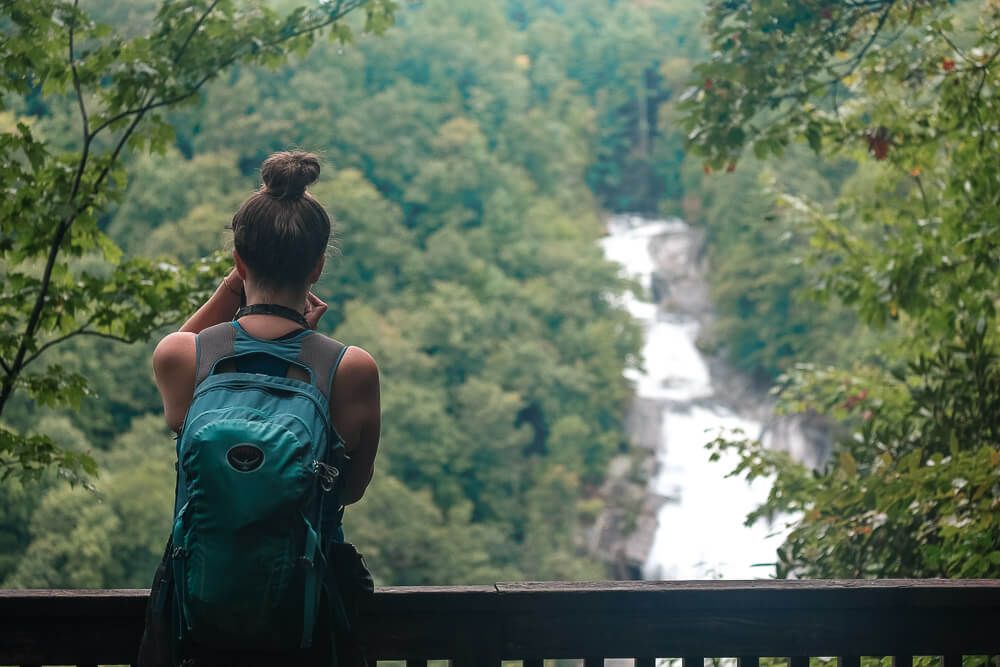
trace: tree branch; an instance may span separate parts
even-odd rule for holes
[[[889,0],[879,18],[875,28],[869,39],[855,57],[854,62],[847,72],[841,78],[849,76],[855,71],[862,61],[864,57],[874,44],[882,30],[897,0]]]
[[[58,225],[51,241],[37,296],[14,357],[9,367],[0,390],[0,415],[2,415],[6,402],[13,393],[16,380],[24,366],[29,343],[33,338],[38,326],[47,296],[53,270],[63,241],[78,213],[74,212],[65,217]],[[74,34],[78,13],[79,0],[75,0],[72,15],[68,29],[68,43],[69,63],[72,71],[74,87],[81,113],[84,134],[81,152],[68,202],[72,202],[77,196],[89,157],[89,150],[93,135],[89,133],[88,120],[75,60],[74,41]]]
[[[22,365],[22,369],[27,367],[31,363],[41,356],[46,350],[67,340],[79,336],[91,336],[126,343],[131,343],[136,341],[125,337],[86,328],[92,324],[92,320],[88,320],[85,324],[65,334],[47,342],[26,358]]]
[[[131,123],[121,135],[107,162],[90,189],[90,191],[86,197],[72,214],[69,224],[88,206],[94,198],[110,172],[112,167],[116,162],[124,146],[148,111],[161,105],[147,105],[144,106],[143,110],[134,117]]]
[[[894,6],[898,0],[888,0],[884,8],[870,37],[860,50],[850,59],[848,69],[823,85],[833,85],[850,76],[856,71],[882,31]]]
[[[948,44],[955,52],[958,56],[967,61],[970,59],[965,53],[950,37],[945,31],[939,29],[935,31],[935,34]]]
[[[14,383],[24,366],[24,360],[26,356],[29,343],[33,338],[41,317],[56,260],[63,240],[77,214],[73,214],[59,223],[50,246],[38,293],[16,353],[11,365],[11,369],[0,389],[0,414],[2,414],[5,405],[14,390]]]
[[[185,91],[174,96],[155,101],[151,100],[134,109],[124,111],[105,121],[92,132],[91,138],[110,124],[135,113],[134,120],[123,134],[112,154],[111,158],[96,180],[87,198],[74,213],[74,217],[85,208],[103,183],[125,143],[141,120],[149,111],[179,103],[198,93],[205,84],[222,70],[228,67],[247,54],[246,50],[236,50],[233,54],[216,64],[212,69]],[[277,45],[303,35],[320,30],[331,25],[362,4],[361,0],[353,0],[344,6],[343,0],[339,0],[334,11],[323,20],[290,33],[282,35],[276,39],[262,44],[266,47]],[[190,45],[190,40],[186,40],[184,50]],[[178,58],[183,57],[183,50],[178,54]]]
[[[983,63],[975,65],[971,70],[979,74],[979,80],[974,92],[970,96],[965,109],[955,124],[955,129],[960,130],[971,117],[975,114],[982,130],[982,121],[979,106],[976,102],[979,102],[989,74],[989,67],[1000,52],[1000,47]],[[988,134],[980,138],[981,145],[986,141]]]
[[[187,99],[198,92],[204,84],[219,72],[247,54],[245,50],[236,52],[229,57],[215,64],[215,69],[200,79],[190,88],[184,92],[155,102],[124,110],[104,120],[93,129],[92,136],[96,136],[100,132],[112,124],[129,116],[137,114],[144,114],[154,109],[178,103]],[[361,0],[352,0],[345,8],[343,0],[338,0],[336,7],[331,15],[319,23],[313,24],[291,33],[283,35],[271,41],[261,43],[265,47],[274,46],[303,35],[320,30],[336,22],[361,5]],[[179,61],[190,44],[190,37],[175,57],[175,62]]]
[[[803,92],[795,93],[788,93],[771,98],[772,102],[783,102],[790,99],[801,100],[806,99],[823,88],[837,85],[856,71],[884,28],[894,6],[898,0],[878,0],[877,4],[872,2],[872,7],[884,4],[884,8],[880,15],[877,23],[869,39],[855,55],[848,62],[848,69],[842,73],[837,73],[830,79],[818,82]],[[831,65],[828,71],[834,72],[835,65]],[[871,11],[866,13],[875,13]]]
[[[77,217],[89,204],[107,176],[125,144],[144,116],[144,113],[137,115],[120,139],[107,163],[85,199],[74,211],[66,216],[59,224],[51,242],[38,293],[11,367],[11,371],[0,389],[0,415],[14,388],[14,381],[26,365],[28,345],[36,333],[51,282],[51,278],[62,243]],[[85,145],[70,201],[76,195],[87,156],[88,141]],[[37,358],[37,350],[30,359]]]
[[[79,0],[74,0],[73,15],[68,30],[68,52],[69,64],[71,69],[74,89],[76,93],[77,100],[82,122],[84,143],[87,143],[89,135],[89,122],[84,100],[75,57],[74,48],[74,32],[76,24]]]
[[[853,8],[873,8],[881,6],[884,4],[885,0],[856,0],[852,2],[850,1],[843,3],[847,6]]]
[[[57,343],[60,339],[48,342],[28,357],[28,347],[38,328],[50,285],[53,271],[62,243],[76,219],[91,203],[103,185],[127,142],[147,113],[155,109],[180,102],[196,94],[208,80],[247,54],[246,50],[237,49],[232,55],[214,64],[213,68],[187,90],[177,95],[159,100],[148,98],[137,108],[122,112],[103,122],[86,135],[82,152],[69,202],[76,199],[89,155],[89,147],[94,137],[112,123],[134,114],[132,121],[119,138],[107,162],[93,183],[87,195],[80,204],[59,223],[51,241],[37,296],[9,372],[0,386],[0,416],[14,389],[14,381],[26,364],[37,357],[40,352]],[[353,0],[345,4],[340,0],[335,10],[323,20],[268,42],[263,46],[273,46],[305,34],[322,29],[336,22],[353,9],[361,5],[361,0]],[[127,340],[106,334],[78,332],[74,335],[97,335],[115,340]],[[191,42],[189,38],[176,58],[181,58]]]
[[[271,41],[261,43],[265,47],[277,45],[303,35],[323,29],[335,23],[349,13],[363,4],[363,0],[352,0],[344,7],[344,0],[338,0],[334,10],[324,19],[314,24],[306,26],[296,31],[287,34],[283,34],[279,37]],[[231,64],[246,53],[236,53],[231,58],[227,59],[219,69]]]
[[[215,8],[219,4],[220,0],[214,0],[199,18],[186,37],[182,45],[173,59],[173,64],[177,65],[185,53],[192,39],[209,15]]]
[[[919,173],[916,173],[913,177],[917,185],[923,206],[925,216],[929,218],[931,214],[930,207],[922,180]]]
[[[51,282],[52,275],[62,243],[77,217],[86,207],[96,194],[128,139],[134,131],[145,114],[138,114],[123,135],[114,150],[108,163],[102,171],[85,200],[59,223],[51,243],[34,305],[23,333],[9,373],[0,389],[0,415],[14,388],[14,381],[26,365],[28,345],[36,333]],[[88,140],[85,144],[70,200],[77,194],[83,171],[87,160]],[[38,356],[37,350],[28,361],[32,360]],[[47,344],[43,349],[51,345]]]
[[[89,130],[89,119],[85,104],[77,66],[75,61],[74,40],[74,34],[77,18],[79,0],[74,1],[73,13],[68,30],[68,40],[69,62],[72,74],[74,88],[81,117],[83,137],[81,153],[69,198],[71,202],[78,193],[89,157],[89,150],[93,136]]]

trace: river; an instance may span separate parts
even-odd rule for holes
[[[657,515],[657,526],[643,574],[646,579],[748,579],[774,576],[775,551],[782,538],[763,522],[751,527],[744,526],[745,515],[766,498],[770,481],[762,478],[751,485],[741,478],[726,478],[734,463],[732,456],[712,463],[704,446],[722,430],[738,429],[752,438],[761,437],[762,423],[753,415],[761,410],[744,407],[727,394],[725,384],[713,379],[708,359],[695,342],[712,315],[699,255],[700,235],[682,220],[652,220],[622,215],[608,219],[608,235],[601,241],[606,257],[622,265],[623,271],[643,285],[645,295],[622,294],[623,305],[644,327],[643,369],[629,369],[625,376],[634,382],[637,402],[643,402],[656,418],[655,446],[658,466],[650,491],[664,498]]]

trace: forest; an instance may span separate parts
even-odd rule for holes
[[[0,87],[0,273],[0,587],[145,587],[163,550],[174,490],[174,450],[149,369],[152,347],[199,303],[228,269],[226,226],[239,203],[259,185],[259,162],[273,151],[295,146],[321,154],[325,167],[313,191],[335,219],[335,246],[317,291],[331,306],[319,329],[371,352],[382,370],[384,431],[374,483],[344,522],[383,585],[606,578],[608,565],[584,547],[582,534],[611,500],[597,495],[613,456],[637,455],[623,424],[632,391],[622,371],[641,366],[642,331],[609,295],[639,289],[603,258],[598,244],[608,212],[679,216],[703,229],[716,319],[702,344],[775,399],[778,411],[819,415],[837,443],[826,466],[815,471],[736,433],[717,438],[704,456],[735,449],[741,462],[733,475],[774,478],[769,500],[747,519],[788,516],[792,529],[777,555],[779,577],[1000,577],[1000,369],[997,306],[1000,169],[997,164],[1000,5],[992,0],[779,1],[617,0],[430,0],[408,3],[362,0],[296,9],[299,2],[12,1],[0,4],[4,77]]]

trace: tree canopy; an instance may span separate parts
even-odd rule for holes
[[[119,247],[101,230],[101,215],[124,194],[127,175],[122,158],[127,151],[163,151],[175,136],[164,112],[194,98],[206,83],[237,63],[277,64],[310,46],[319,32],[344,41],[352,32],[340,19],[355,9],[366,10],[366,29],[379,31],[387,27],[395,7],[391,0],[351,0],[280,14],[264,5],[246,5],[222,0],[163,3],[152,16],[147,31],[135,35],[117,34],[109,24],[95,20],[75,1],[51,0],[43,2],[8,2],[3,5],[4,35],[0,56],[5,75],[0,82],[0,112],[21,101],[28,114],[15,113],[0,136],[0,177],[9,195],[0,206],[0,256],[4,279],[0,294],[0,417],[17,389],[41,405],[77,407],[90,390],[84,376],[55,363],[42,367],[44,353],[74,337],[89,336],[125,342],[144,340],[165,323],[176,321],[194,306],[217,271],[209,263],[186,267],[141,257],[124,258]],[[64,451],[43,433],[18,432],[0,425],[0,469],[5,477],[35,473],[54,463],[71,478],[81,471],[95,473],[93,461],[81,453]],[[74,131],[49,141],[32,130],[30,117],[52,115],[49,105],[62,102],[63,117],[70,112]]]
[[[996,576],[1000,569],[1000,439],[1000,374],[996,296],[998,292],[997,210],[1000,176],[994,160],[1000,116],[991,92],[998,84],[1000,9],[995,3],[886,0],[864,3],[802,2],[720,2],[709,5],[710,58],[696,68],[698,80],[681,102],[691,148],[705,157],[706,169],[734,164],[749,147],[757,159],[794,160],[796,142],[805,143],[815,154],[854,163],[833,191],[817,196],[799,189],[780,195],[768,215],[807,240],[797,254],[815,297],[844,304],[856,315],[858,326],[879,332],[850,353],[834,355],[835,365],[789,364],[778,385],[785,410],[821,412],[835,420],[842,435],[832,462],[820,471],[808,471],[758,444],[742,442],[740,473],[777,475],[768,503],[750,518],[785,512],[794,527],[779,555],[781,574],[801,576]],[[760,218],[753,224],[764,231],[770,222]]]
[[[754,442],[720,438],[714,449],[737,448],[741,475],[773,477],[772,495],[749,519],[776,516],[792,528],[778,555],[780,576],[997,576],[1000,571],[998,284],[997,56],[1000,7],[992,0],[780,0],[508,1],[435,0],[398,7],[390,0],[343,0],[300,10],[293,1],[47,1],[2,3],[0,111],[0,211],[0,583],[21,586],[143,586],[159,556],[169,523],[173,452],[147,368],[152,341],[194,308],[226,268],[224,224],[257,182],[259,164],[270,152],[294,146],[321,152],[326,164],[314,192],[335,218],[335,251],[318,291],[331,305],[320,329],[372,352],[382,368],[385,434],[374,485],[347,517],[347,535],[363,546],[381,583],[409,584],[601,577],[606,570],[583,549],[583,536],[609,499],[598,494],[612,457],[635,456],[622,425],[631,390],[621,371],[639,365],[640,331],[610,295],[634,287],[602,258],[596,242],[606,210],[682,215],[703,230],[716,318],[703,342],[765,389],[774,385],[781,411],[822,415],[835,440],[833,456],[814,471]]]
[[[694,49],[682,35],[697,4],[610,5],[596,0],[563,7],[546,2],[512,2],[507,5],[432,1],[400,11],[386,37],[345,41],[346,30],[382,29],[393,5],[371,2],[326,29],[333,42],[292,35],[279,54],[246,52],[183,104],[156,107],[136,130],[143,138],[125,142],[107,199],[87,209],[97,247],[65,255],[66,282],[91,272],[105,279],[111,266],[129,266],[149,301],[109,288],[95,308],[131,309],[125,318],[145,316],[142,326],[124,330],[117,316],[91,322],[102,333],[141,342],[124,346],[81,333],[47,350],[45,361],[87,379],[88,392],[73,411],[44,405],[20,390],[9,400],[2,417],[10,433],[34,432],[72,457],[89,450],[101,471],[91,491],[66,488],[44,474],[0,486],[12,510],[0,529],[10,557],[1,562],[0,578],[17,585],[121,586],[141,584],[159,555],[169,519],[171,442],[153,416],[160,407],[148,373],[149,340],[195,305],[225,261],[203,259],[225,243],[222,227],[256,182],[259,163],[270,151],[295,146],[320,151],[327,163],[313,192],[334,215],[337,252],[317,290],[331,304],[321,330],[369,350],[382,368],[385,430],[377,475],[368,498],[347,514],[347,533],[365,549],[379,579],[388,583],[455,583],[517,578],[595,578],[602,566],[582,549],[583,532],[595,516],[594,501],[610,458],[630,450],[621,422],[630,391],[621,371],[638,363],[640,332],[609,295],[632,287],[600,253],[601,202],[626,196],[655,209],[652,166],[640,185],[607,178],[627,171],[633,147],[676,146],[677,136],[656,121],[657,103],[670,96],[677,80],[659,76],[660,66]],[[207,68],[225,62],[215,43],[236,53],[254,34],[239,25],[283,35],[287,21],[308,26],[319,14],[240,3],[155,3],[136,0],[102,7],[90,27],[109,43],[140,44],[156,58],[173,58],[182,26],[199,41],[180,62]],[[51,154],[80,148],[79,103],[69,72],[61,87],[10,92],[3,121],[12,133],[22,124]],[[65,69],[68,23],[52,23],[52,63]],[[90,555],[87,568],[74,572],[67,556],[75,547]],[[657,39],[646,19],[671,28],[671,40]],[[645,49],[617,49],[629,35],[645,40]],[[617,36],[602,34],[597,18],[619,24]],[[11,207],[11,230],[19,229],[25,208]],[[618,71],[634,74],[609,98]],[[128,549],[104,538],[136,534]],[[79,329],[91,312],[80,309],[71,324]],[[121,57],[91,64],[116,70]],[[117,264],[99,250],[121,251]],[[188,22],[156,31],[164,20]]]

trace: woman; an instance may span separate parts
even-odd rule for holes
[[[330,421],[351,459],[349,474],[342,481],[338,499],[343,506],[360,500],[372,477],[379,438],[380,418],[378,369],[372,357],[360,347],[345,347],[313,331],[328,306],[309,290],[322,274],[331,228],[330,218],[319,202],[305,189],[319,178],[320,163],[314,155],[298,151],[274,153],[262,163],[262,187],[242,204],[232,220],[235,266],[208,301],[175,333],[169,334],[157,345],[153,357],[155,380],[163,401],[166,423],[180,434],[197,385],[210,374],[231,371],[301,379],[330,378],[323,392],[328,395]],[[151,603],[140,658],[142,665],[168,664],[173,660],[164,656],[169,639],[158,635],[167,623],[156,618]],[[295,360],[295,351],[308,347],[341,350],[330,367],[312,368]],[[317,640],[300,662],[323,664],[330,660],[321,654],[329,642]],[[229,351],[209,360],[220,336],[228,341]],[[170,577],[163,565],[154,582],[154,590]],[[321,619],[316,632],[330,632],[329,619]],[[232,351],[241,347],[257,352],[235,356]],[[336,541],[343,541],[338,525]]]

